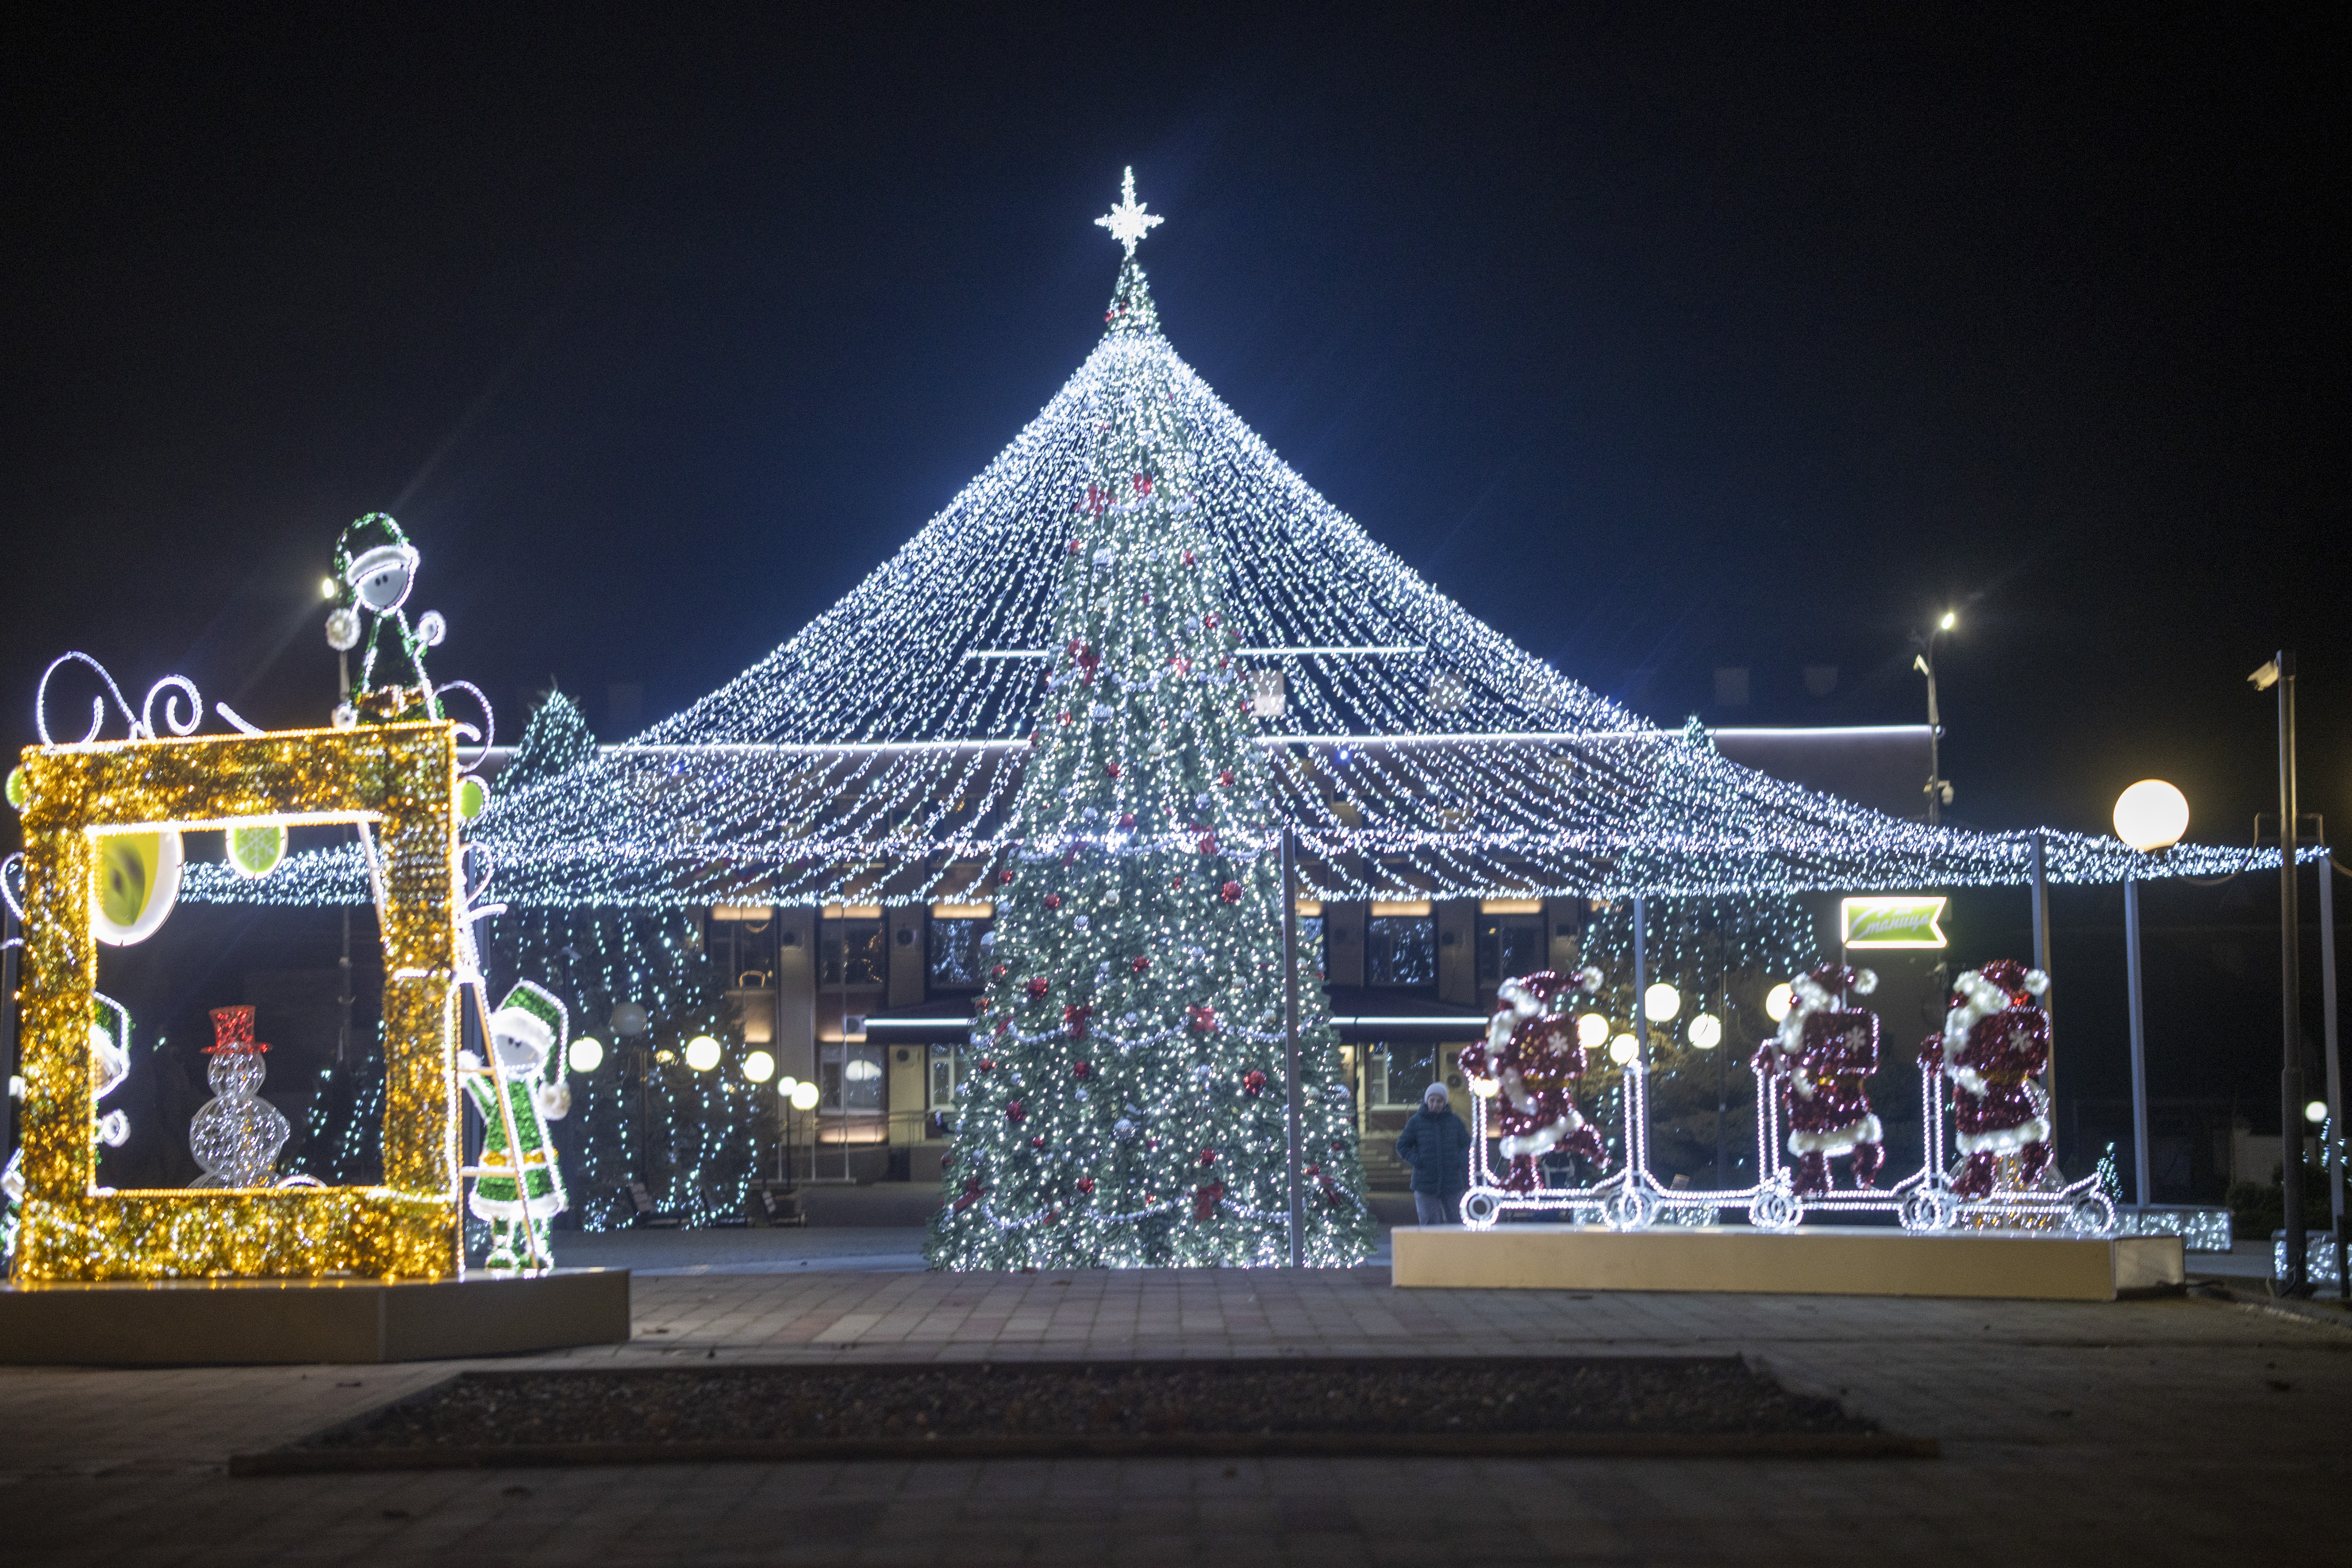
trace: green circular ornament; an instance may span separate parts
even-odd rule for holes
[[[236,874],[250,880],[268,875],[285,858],[289,838],[283,824],[261,823],[230,826],[226,832],[226,858]]]
[[[467,775],[459,781],[456,803],[457,814],[462,820],[471,821],[478,817],[487,807],[489,798],[488,787],[478,775]]]
[[[29,784],[21,764],[8,772],[5,782],[5,797],[10,805],[20,812],[24,810],[29,798]]]

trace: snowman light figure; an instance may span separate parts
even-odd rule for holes
[[[257,1096],[266,1076],[266,1045],[254,1040],[254,1007],[244,1005],[212,1009],[216,1044],[206,1048],[208,1081],[216,1097],[197,1110],[191,1126],[191,1151],[205,1173],[193,1185],[200,1187],[251,1188],[271,1184],[277,1157],[290,1135],[290,1126],[278,1108]]]
[[[437,611],[425,611],[412,626],[404,609],[421,559],[393,518],[381,512],[364,515],[344,530],[334,552],[335,606],[327,619],[328,643],[339,652],[348,652],[366,637],[359,679],[351,700],[334,710],[335,727],[349,730],[363,719],[378,723],[405,717],[440,719],[440,704],[424,666],[424,649],[439,645],[446,636],[446,622]],[[379,642],[388,624],[394,628],[402,679],[375,685]]]
[[[501,1075],[497,1079],[484,1073],[483,1058],[469,1048],[458,1054],[466,1093],[484,1121],[484,1146],[469,1204],[471,1213],[490,1224],[491,1243],[487,1263],[492,1268],[513,1268],[549,1258],[551,1218],[568,1207],[549,1122],[567,1115],[571,1095],[563,1076],[569,1015],[556,996],[529,980],[518,983],[488,1021],[493,1050]],[[520,1158],[508,1137],[509,1114]],[[502,1086],[507,1100],[504,1115],[498,1096]]]

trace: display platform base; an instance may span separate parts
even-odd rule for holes
[[[2084,1300],[2106,1300],[2179,1289],[2185,1281],[2182,1239],[2176,1235],[2087,1239],[2023,1232],[1961,1232],[1917,1236],[1890,1227],[1805,1227],[1776,1233],[1742,1226],[1665,1227],[1629,1232],[1561,1224],[1503,1224],[1481,1232],[1457,1227],[1397,1227],[1393,1233],[1392,1283],[1398,1287],[1737,1292]]]
[[[467,1357],[626,1342],[631,1334],[629,1275],[625,1269],[574,1268],[532,1276],[478,1274],[446,1280],[296,1279],[32,1284],[0,1287],[0,1363],[119,1365],[379,1363]]]

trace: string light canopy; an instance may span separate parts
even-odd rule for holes
[[[1015,857],[1069,847],[1024,839],[1013,803],[1041,726],[1110,723],[1121,701],[1175,675],[1128,669],[1082,691],[1051,642],[1065,557],[1135,498],[1102,493],[1087,468],[1095,443],[1166,412],[1181,426],[1196,464],[1185,522],[1223,615],[1234,688],[1268,763],[1268,793],[1226,840],[1237,854],[1264,853],[1286,822],[1297,829],[1305,892],[1327,900],[1747,895],[2026,883],[2036,834],[1979,833],[1899,819],[1725,761],[1702,726],[1656,727],[1534,658],[1423,580],[1307,484],[1181,360],[1163,332],[1135,247],[1162,219],[1137,201],[1130,170],[1118,205],[1097,221],[1126,250],[1100,343],[1046,406],[949,506],[835,605],[740,677],[635,739],[597,749],[562,775],[501,795],[474,826],[470,840],[495,863],[501,900],[539,907],[930,902],[967,895]],[[2154,856],[2102,835],[2042,833],[2048,879],[2072,884],[2233,873],[2276,864],[2275,852],[2183,844]],[[356,848],[298,856],[258,882],[194,867],[184,898],[236,902],[363,902],[368,895]],[[1145,854],[1175,846],[1108,826],[1090,839]],[[1155,387],[1165,409],[1142,408],[1136,387]]]

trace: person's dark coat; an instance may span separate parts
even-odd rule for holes
[[[1470,1135],[1466,1125],[1450,1108],[1433,1112],[1425,1106],[1412,1113],[1395,1146],[1396,1156],[1412,1168],[1411,1191],[1454,1197],[1467,1191]]]

